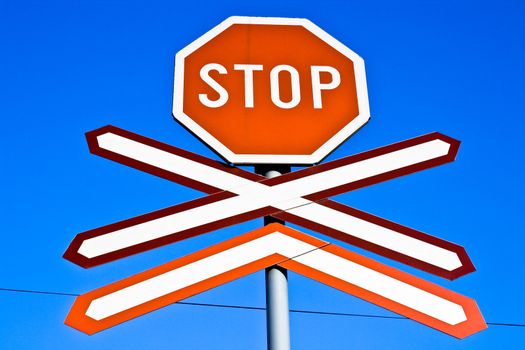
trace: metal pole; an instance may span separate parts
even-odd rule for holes
[[[288,293],[287,270],[281,267],[275,265],[265,269],[266,289],[266,310],[267,332],[267,350],[290,350],[290,333],[289,314]],[[290,167],[284,166],[265,166],[263,167],[256,167],[256,172],[263,175],[268,178],[275,177],[290,171]],[[264,224],[267,225],[273,222],[285,223],[270,216],[264,217]]]
[[[268,350],[290,350],[290,344],[289,314],[288,295],[287,270],[276,265],[265,269],[266,283],[266,299],[267,337],[267,346]]]

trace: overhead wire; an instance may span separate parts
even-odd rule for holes
[[[337,312],[313,310],[289,309],[290,313],[319,315],[332,316],[352,317],[399,320],[408,320],[408,318],[401,316],[395,316],[371,314],[353,313]],[[220,308],[249,310],[258,311],[265,311],[266,307],[260,307],[239,305],[204,303],[179,301],[173,304],[192,306]],[[0,287],[0,291],[7,292],[32,294],[49,295],[76,297],[80,295],[76,293],[61,292],[26,289],[4,288]],[[492,322],[486,322],[488,325],[506,327],[525,327],[525,323]]]

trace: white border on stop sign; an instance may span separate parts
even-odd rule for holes
[[[233,16],[228,18],[176,53],[174,79],[173,110],[173,117],[230,163],[237,164],[290,164],[305,165],[318,163],[358,130],[369,120],[370,114],[364,64],[364,60],[358,55],[336,39],[307,19],[299,18],[257,17]],[[314,34],[353,62],[354,68],[359,115],[350,122],[315,151],[311,154],[238,154],[233,152],[183,112],[184,88],[184,59],[206,43],[234,24],[290,25],[297,26],[302,26]]]

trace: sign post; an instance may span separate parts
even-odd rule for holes
[[[290,350],[290,335],[289,314],[287,270],[285,268],[275,265],[265,269],[266,294],[267,344],[268,350]]]
[[[267,339],[267,344],[268,350],[289,350],[291,342],[290,337],[289,307],[288,296],[288,278],[286,269],[277,265],[274,265],[265,269],[266,307]],[[256,172],[270,179],[282,175],[280,171],[289,172],[290,168],[276,165],[268,165],[270,166],[256,168]],[[277,222],[284,224],[284,222],[271,216],[266,216],[264,219],[265,226]]]

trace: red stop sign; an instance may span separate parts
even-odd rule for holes
[[[245,17],[230,17],[176,54],[173,109],[174,117],[228,161],[235,164],[310,164],[317,163],[368,121],[369,111],[363,59],[307,19]]]

